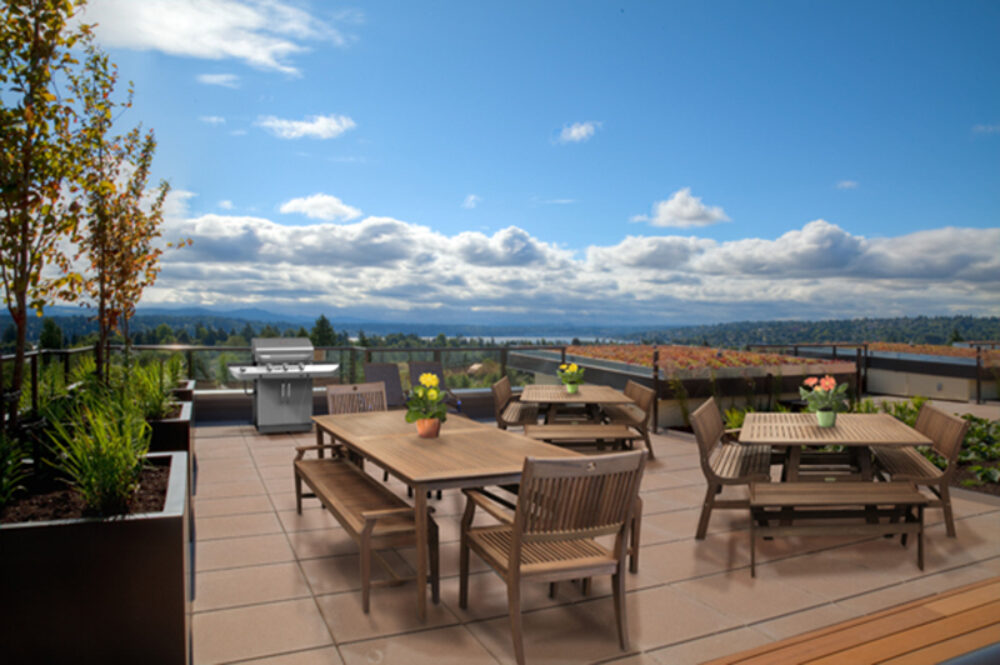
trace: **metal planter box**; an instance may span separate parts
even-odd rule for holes
[[[183,453],[149,454],[151,463],[170,465],[169,486],[163,511],[113,518],[89,518],[0,525],[0,642],[5,663],[137,663],[179,665],[190,663],[190,605],[192,584],[188,529],[187,455]]]

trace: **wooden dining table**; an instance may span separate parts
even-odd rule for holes
[[[437,438],[421,438],[416,434],[415,425],[405,422],[403,411],[376,411],[353,414],[314,416],[318,444],[323,445],[324,434],[345,445],[353,452],[390,472],[413,489],[416,526],[417,612],[420,619],[425,619],[427,610],[426,595],[428,559],[427,493],[432,490],[514,484],[519,482],[525,457],[575,457],[581,453],[538,441],[460,416],[451,416],[442,425]]]
[[[785,481],[795,482],[799,480],[802,446],[842,445],[852,451],[859,467],[859,479],[869,481],[873,479],[870,454],[868,448],[873,445],[888,446],[911,446],[932,445],[932,440],[889,414],[838,414],[834,427],[820,428],[814,413],[769,413],[749,412],[746,416],[738,438],[741,443],[767,445],[787,449]]]

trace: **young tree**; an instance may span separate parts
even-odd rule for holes
[[[71,185],[78,172],[78,136],[74,123],[74,100],[61,96],[59,84],[76,81],[81,73],[72,51],[78,42],[90,40],[89,26],[70,27],[71,20],[82,3],[71,0],[5,0],[0,16],[0,154],[0,277],[4,290],[4,298],[15,327],[15,354],[12,383],[15,390],[20,389],[24,375],[28,309],[38,312],[56,295],[62,295],[77,280],[60,245],[75,229],[78,211]],[[11,421],[16,422],[16,401]]]
[[[43,349],[62,349],[64,338],[62,328],[52,319],[47,317],[43,319],[42,326],[39,338],[39,347]]]
[[[145,287],[154,283],[159,271],[158,260],[162,250],[154,244],[161,234],[162,208],[170,186],[162,181],[152,195],[146,190],[156,144],[152,130],[142,134],[141,127],[136,127],[123,136],[110,136],[115,116],[131,107],[133,91],[130,85],[125,102],[115,102],[111,97],[118,79],[117,68],[104,53],[91,46],[88,50],[84,68],[87,75],[74,82],[73,91],[81,99],[84,108],[82,185],[85,192],[85,222],[77,236],[80,257],[85,258],[90,270],[82,288],[96,306],[99,336],[96,356],[98,375],[104,376],[104,350],[110,334],[117,329],[129,346],[128,322]]]

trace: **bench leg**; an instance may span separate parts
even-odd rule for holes
[[[294,471],[294,478],[296,498],[297,514],[302,515],[302,480],[296,468]],[[318,433],[322,431],[319,429]]]
[[[360,541],[360,573],[362,584],[362,605],[364,613],[369,613],[370,599],[371,573],[371,562],[372,558],[371,543],[371,531],[374,526],[374,522],[370,522],[362,533]]]

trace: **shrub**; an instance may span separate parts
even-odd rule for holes
[[[172,400],[172,386],[165,374],[163,367],[158,364],[151,364],[144,367],[134,367],[129,378],[124,385],[122,391],[124,395],[132,398],[139,407],[144,418],[148,420],[158,420],[168,417],[173,409]]]
[[[95,393],[83,397],[66,422],[55,422],[56,436],[55,446],[60,456],[54,465],[68,477],[68,481],[81,495],[89,510],[102,516],[127,513],[136,489],[150,440],[150,429],[137,405],[124,394]]]
[[[0,431],[0,512],[19,489],[23,489],[21,483],[27,475],[27,467],[25,463],[26,454],[24,448],[16,438],[7,435]]]

